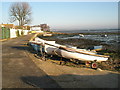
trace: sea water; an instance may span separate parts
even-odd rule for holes
[[[55,36],[55,38],[64,39],[80,39],[81,38],[85,39],[89,39],[101,41],[104,43],[109,44],[115,45],[120,44],[119,37],[120,39],[120,35],[114,34],[110,34],[106,36],[104,36],[104,37],[98,34],[96,34],[92,35],[94,34],[84,35],[84,37],[82,37],[78,34],[74,35],[70,35],[72,36],[68,35],[61,35]],[[102,33],[107,32],[117,32],[120,30],[74,30],[70,31],[55,31],[55,32],[70,33],[101,33],[104,32]],[[37,51],[40,51],[40,46],[38,45],[32,44],[33,48]]]
[[[109,44],[119,44],[120,42],[119,40],[120,36],[120,35],[116,34],[108,34],[107,36],[103,36],[98,34],[96,34],[92,35],[94,34],[84,35],[84,37],[82,37],[78,34],[79,35],[67,36],[63,36],[65,37],[61,36],[63,37],[58,36],[59,39],[79,39],[80,38],[89,39],[101,41],[104,43]],[[108,33],[112,33],[117,32],[117,34],[119,30],[114,29],[112,30],[79,30],[65,31],[58,31],[56,32],[69,33],[106,33],[104,32]]]
[[[99,29],[101,30],[98,29],[96,30],[60,30],[62,31],[58,30],[54,30],[54,32],[69,33],[97,33],[104,32],[102,33],[107,32],[119,32],[120,30],[118,29]]]

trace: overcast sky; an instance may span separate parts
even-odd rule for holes
[[[70,30],[77,29],[75,30],[82,29],[103,29],[117,28],[118,26],[118,3],[116,2],[28,2],[30,5],[32,9],[32,23],[29,25],[38,25],[44,23],[48,24],[52,29],[61,29]],[[2,14],[0,14],[0,16],[2,19],[1,21],[0,19],[0,23],[10,23],[9,20],[9,9],[10,5],[14,2],[2,2],[2,7],[0,6],[2,9]],[[17,26],[17,23],[13,23],[16,24]]]

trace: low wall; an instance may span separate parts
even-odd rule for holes
[[[24,35],[27,35],[29,31],[30,30],[24,30]]]
[[[19,31],[19,35],[21,36],[21,32],[23,31],[23,35],[28,35],[29,30],[16,29],[10,29],[10,38],[14,38],[17,37],[16,32]]]
[[[16,32],[18,30],[14,29],[10,29],[10,38],[14,38],[17,37]]]

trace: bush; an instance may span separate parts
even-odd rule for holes
[[[24,35],[24,31],[22,29],[21,34],[22,35]]]
[[[16,36],[19,37],[20,36],[19,31],[18,29],[16,32]]]

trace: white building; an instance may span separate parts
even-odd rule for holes
[[[30,31],[32,31],[38,33],[42,33],[44,31],[41,31],[41,29],[40,25],[34,25],[36,26],[31,26]]]

